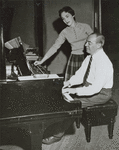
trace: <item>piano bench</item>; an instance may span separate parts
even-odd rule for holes
[[[91,136],[91,127],[96,126],[104,125],[108,125],[108,129],[109,137],[111,140],[113,136],[113,132],[115,120],[115,116],[117,115],[118,107],[117,103],[114,100],[110,99],[109,101],[104,104],[95,105],[93,106],[89,106],[85,108],[83,108],[83,112],[81,122],[84,127],[85,131],[86,138],[87,142],[90,142]]]

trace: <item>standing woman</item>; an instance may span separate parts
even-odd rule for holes
[[[75,14],[74,10],[70,7],[68,6],[66,6],[59,10],[59,15],[63,21],[67,26],[66,28],[62,30],[52,47],[50,48],[41,61],[35,61],[35,63],[33,64],[38,65],[45,63],[44,62],[57,52],[57,51],[65,41],[66,40],[70,43],[71,47],[71,54],[69,58],[65,74],[65,81],[69,80],[71,76],[75,74],[75,73],[79,68],[81,66],[82,62],[84,59],[84,46],[86,39],[93,31],[89,25],[88,24],[76,22],[75,18]]]

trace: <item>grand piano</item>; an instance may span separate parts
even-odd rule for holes
[[[24,78],[17,81],[7,81],[0,83],[0,94],[1,92],[0,101],[0,118],[1,140],[1,144],[8,144],[8,145],[12,144],[17,145],[25,149],[38,150],[42,149],[42,140],[43,134],[46,128],[52,124],[63,120],[67,118],[77,118],[79,121],[82,115],[82,110],[80,109],[80,105],[69,103],[63,99],[63,97],[61,93],[62,83],[63,83],[63,79],[59,77],[55,77],[55,78],[51,76],[46,79],[37,79],[33,80],[29,79],[25,80]],[[19,135],[17,131],[21,132],[19,130],[24,133],[22,139],[18,142],[14,140],[12,136],[14,136],[13,133],[17,134],[16,139]],[[24,138],[24,134],[27,134],[27,145],[25,144],[23,140]],[[11,135],[11,137],[8,136]],[[6,137],[7,134],[7,139]]]
[[[57,75],[48,74],[50,75],[44,74],[35,76],[30,74],[26,75],[11,79],[7,79],[6,74],[6,61],[4,48],[3,27],[1,23],[0,40],[0,145],[16,145],[21,147],[25,150],[42,150],[42,140],[44,132],[49,126],[57,122],[57,123],[67,118],[72,118],[76,119],[77,124],[78,128],[80,124],[80,119],[82,116],[82,110],[80,104],[70,103],[64,100],[63,95],[62,97],[61,91],[63,84],[63,78]]]
[[[34,74],[19,76],[17,78],[9,79],[6,78],[6,70],[5,61],[4,46],[3,39],[0,44],[0,54],[1,52],[0,59],[0,114],[0,145],[16,145],[21,147],[25,150],[42,150],[42,140],[44,132],[51,124],[57,123],[65,119],[70,118],[74,118],[77,123],[78,128],[80,124],[80,119],[82,116],[82,111],[80,103],[78,104],[74,103],[70,103],[64,100],[61,91],[63,84],[63,78],[55,74]],[[3,33],[1,32],[2,39]]]

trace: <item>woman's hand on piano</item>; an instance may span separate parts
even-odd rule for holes
[[[34,64],[35,66],[43,64],[42,63],[42,61],[35,61]]]

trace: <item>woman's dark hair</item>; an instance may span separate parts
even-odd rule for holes
[[[59,10],[59,15],[61,18],[61,13],[63,12],[67,12],[71,14],[73,17],[75,14],[74,10],[70,7],[68,6],[67,6],[63,7],[63,8]]]

